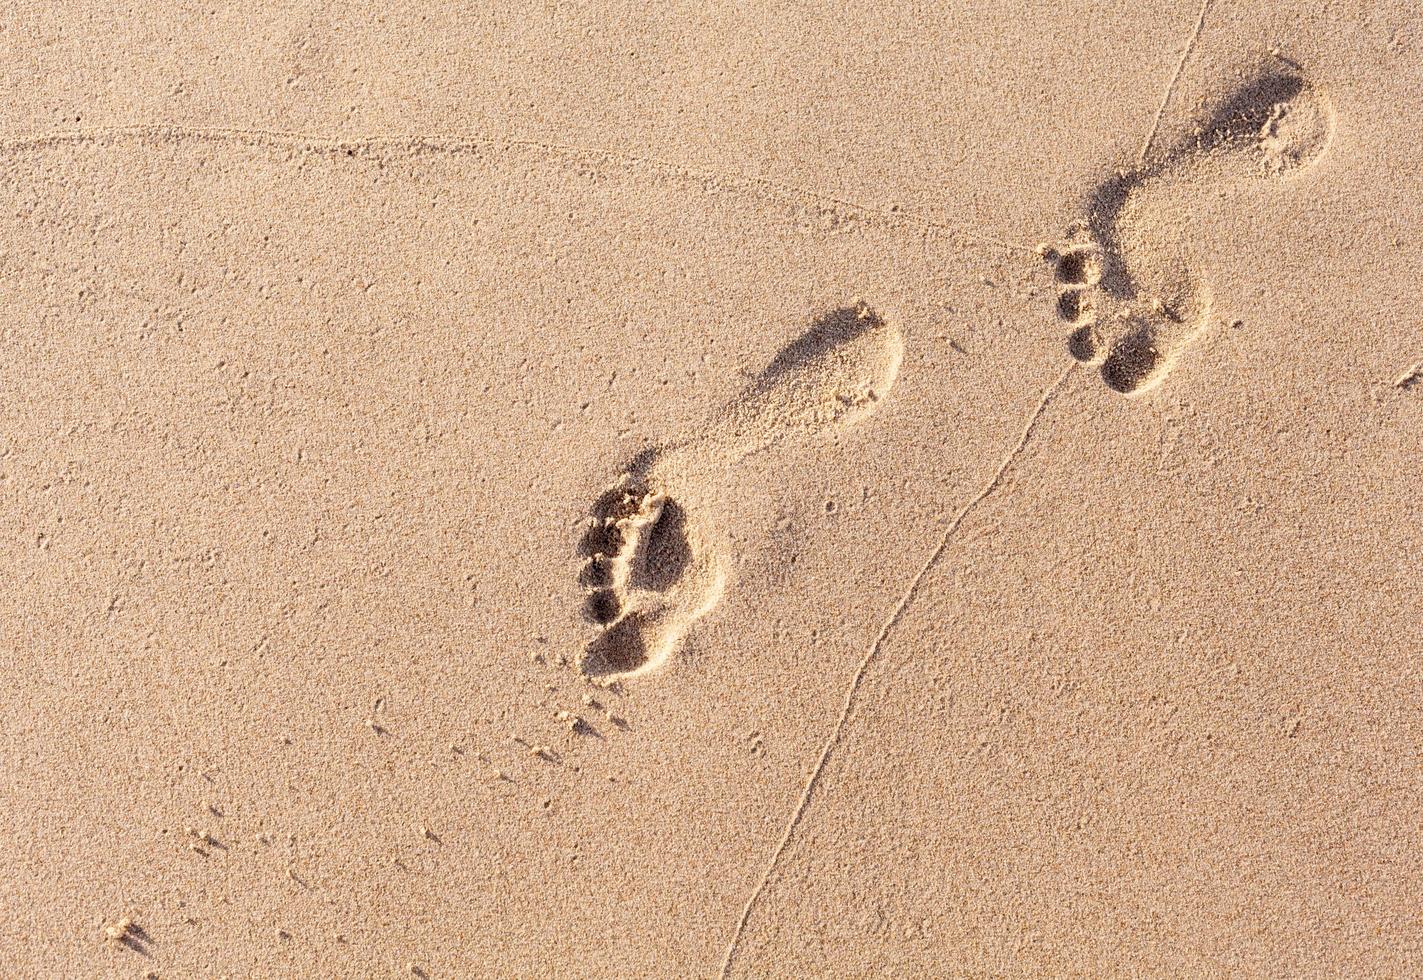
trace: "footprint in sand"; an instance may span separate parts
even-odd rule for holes
[[[1324,153],[1334,134],[1334,113],[1329,101],[1293,64],[1281,62],[1261,71],[1217,106],[1184,141],[1096,188],[1087,201],[1086,218],[1073,224],[1063,247],[1046,250],[1058,280],[1057,315],[1075,327],[1068,341],[1069,352],[1077,360],[1099,366],[1102,379],[1112,389],[1127,394],[1147,390],[1161,381],[1182,351],[1199,335],[1211,311],[1211,288],[1189,266],[1194,214],[1227,184],[1260,179],[1287,179],[1311,165]]]
[[[579,667],[586,676],[611,679],[643,674],[664,663],[693,623],[717,605],[726,584],[726,566],[710,534],[684,504],[708,478],[749,455],[791,438],[804,437],[856,421],[873,412],[894,382],[904,350],[900,333],[863,303],[826,314],[784,350],[694,438],[644,451],[629,464],[621,478],[594,503],[577,551],[584,562],[579,580],[586,592],[584,615],[598,630],[581,655]]]

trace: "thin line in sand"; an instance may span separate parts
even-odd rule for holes
[[[502,151],[525,149],[560,158],[590,160],[630,173],[645,172],[665,178],[699,184],[711,191],[723,187],[755,198],[814,204],[833,211],[865,217],[870,215],[887,223],[960,236],[969,243],[992,246],[1018,252],[1036,254],[1034,247],[1001,239],[963,227],[916,216],[900,211],[854,202],[765,178],[690,168],[658,159],[623,156],[601,149],[518,138],[485,135],[405,134],[378,134],[342,137],[276,130],[192,127],[175,124],[139,124],[123,126],[97,127],[30,136],[0,139],[0,154],[70,143],[99,142],[107,138],[183,138],[216,142],[227,140],[260,146],[303,147],[331,151],[384,147],[431,150],[450,154],[479,149]]]
[[[969,513],[1000,486],[1004,477],[1025,448],[1047,408],[1077,366],[1077,362],[1071,361],[1059,376],[1045,388],[1018,439],[984,487],[960,509],[946,527],[932,553],[914,576],[862,659],[846,691],[839,715],[798,800],[796,807],[770,858],[766,870],[745,904],[723,958],[719,975],[724,980],[729,976],[733,961],[751,914],[765,890],[808,807],[829,758],[842,736],[862,682],[885,642],[913,600],[925,578],[945,553],[953,537]]]
[[[1187,61],[1202,33],[1208,11],[1214,0],[1203,0],[1192,34],[1185,47],[1161,102],[1158,108],[1150,130],[1139,154],[1138,165],[1143,165],[1153,143],[1162,119],[1176,88]]]

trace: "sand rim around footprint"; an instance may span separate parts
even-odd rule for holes
[[[1197,212],[1223,185],[1263,179],[1290,179],[1314,163],[1324,154],[1334,134],[1335,116],[1330,100],[1291,62],[1279,60],[1262,69],[1218,103],[1186,138],[1132,171],[1120,171],[1089,194],[1085,218],[1073,224],[1063,245],[1045,250],[1058,282],[1057,315],[1073,327],[1066,346],[1075,359],[1098,366],[1105,385],[1123,394],[1143,393],[1161,382],[1182,352],[1198,337],[1210,318],[1213,297],[1210,287],[1191,266],[1189,255]]]
[[[753,453],[791,438],[802,438],[858,421],[874,411],[894,383],[904,351],[900,332],[861,302],[819,317],[806,332],[780,352],[754,382],[728,403],[697,437],[645,451],[633,460],[615,485],[595,500],[577,551],[584,562],[579,580],[586,592],[584,615],[598,630],[579,659],[579,669],[590,678],[622,679],[648,673],[665,663],[692,625],[718,604],[727,583],[727,566],[710,533],[682,503],[700,482]]]

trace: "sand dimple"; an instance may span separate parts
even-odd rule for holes
[[[667,453],[663,466],[713,466],[771,446],[787,438],[812,434],[836,425],[852,423],[871,413],[893,384],[903,356],[903,341],[898,331],[862,302],[820,316],[806,332],[782,350],[743,394],[726,406],[704,435]]]
[[[807,436],[861,420],[876,409],[893,384],[904,352],[900,333],[862,302],[819,317],[806,332],[782,350],[750,386],[723,408],[698,437],[641,453],[613,486],[594,502],[577,551],[584,560],[578,579],[587,593],[583,614],[598,630],[580,657],[579,669],[589,677],[620,679],[649,672],[665,662],[694,623],[717,605],[726,585],[726,564],[706,531],[682,502],[688,494],[700,494],[718,471],[787,438]]]
[[[1059,285],[1056,307],[1058,317],[1075,327],[1066,343],[1072,358],[1098,366],[1103,383],[1122,394],[1141,393],[1160,383],[1182,352],[1200,335],[1212,308],[1212,291],[1185,257],[1195,211],[1223,185],[1266,177],[1292,177],[1319,159],[1333,138],[1334,114],[1331,104],[1292,64],[1281,62],[1266,69],[1222,100],[1185,141],[1133,171],[1121,172],[1095,189],[1088,199],[1086,219],[1070,227],[1065,247],[1046,250]]]
[[[1334,128],[1334,115],[1331,103],[1320,93],[1309,89],[1308,96],[1277,104],[1262,130],[1259,148],[1266,168],[1274,175],[1288,175],[1315,162],[1324,152],[1330,142]]]

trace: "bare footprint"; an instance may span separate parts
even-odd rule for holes
[[[784,350],[694,438],[643,452],[633,460],[617,483],[595,501],[577,551],[584,560],[579,579],[585,591],[584,615],[598,630],[581,655],[579,669],[592,678],[622,678],[646,673],[665,663],[691,626],[717,604],[726,586],[726,566],[708,532],[683,505],[687,490],[745,457],[789,438],[804,437],[856,421],[873,411],[895,381],[904,349],[900,333],[862,303],[826,314]]]
[[[1314,163],[1326,150],[1334,133],[1334,111],[1325,94],[1312,85],[1294,63],[1279,61],[1258,72],[1252,80],[1221,101],[1188,138],[1131,171],[1123,171],[1097,188],[1086,202],[1087,217],[1071,226],[1064,246],[1047,250],[1058,282],[1057,315],[1074,327],[1067,344],[1070,355],[1080,361],[1098,365],[1103,382],[1124,395],[1148,390],[1163,379],[1178,356],[1199,335],[1211,312],[1212,296],[1209,286],[1191,269],[1187,246],[1196,210],[1224,184],[1261,179],[1287,179]]]

